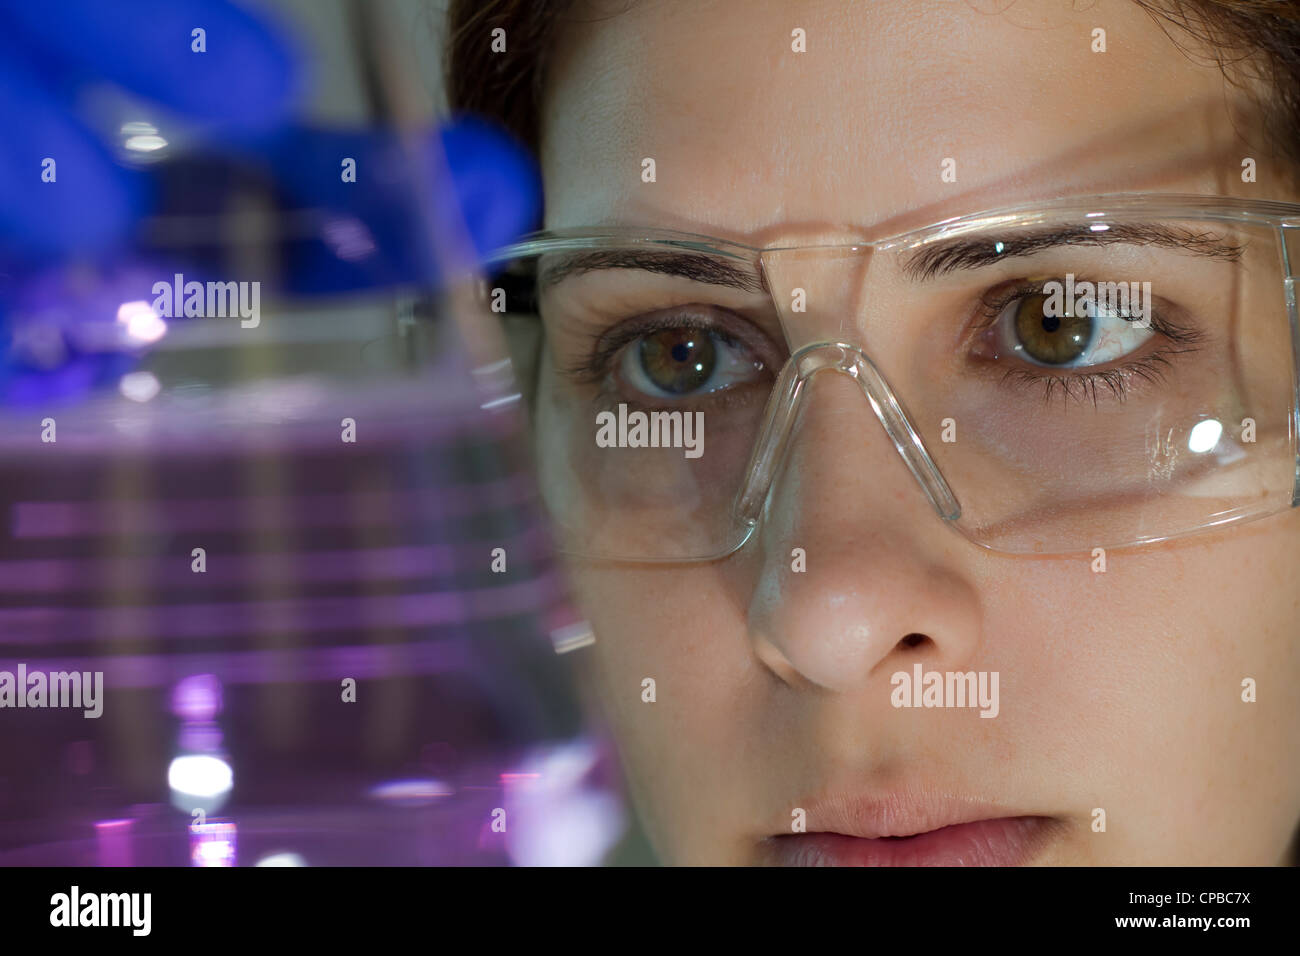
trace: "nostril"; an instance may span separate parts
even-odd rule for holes
[[[922,634],[917,633],[913,633],[907,635],[899,641],[899,646],[907,648],[915,648],[929,641],[928,637]]]

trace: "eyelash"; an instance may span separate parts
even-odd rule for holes
[[[1205,337],[1201,331],[1172,323],[1152,310],[1151,329],[1171,344],[1116,368],[1062,374],[1027,366],[1004,369],[999,384],[1015,388],[1041,387],[1045,404],[1059,391],[1066,400],[1089,401],[1096,406],[1104,388],[1117,400],[1123,401],[1134,378],[1159,385],[1172,356],[1196,350]],[[625,347],[642,337],[666,329],[686,329],[708,333],[734,347],[748,347],[742,338],[729,333],[716,321],[699,316],[707,309],[687,306],[680,313],[658,308],[641,314],[665,313],[655,318],[622,320],[594,335],[597,343],[590,354],[564,370],[572,379],[582,384],[605,386],[614,360]],[[972,329],[972,334],[993,326],[1006,307],[1018,298],[1042,294],[1042,280],[1019,279],[994,287],[981,296],[978,308],[979,319]],[[599,399],[610,403],[614,396],[603,387]]]
[[[1149,328],[1176,347],[1166,347],[1112,369],[1059,374],[1026,366],[1005,369],[1000,381],[1003,386],[1028,388],[1041,387],[1045,404],[1050,402],[1055,391],[1059,390],[1066,400],[1091,401],[1095,408],[1099,403],[1099,390],[1105,387],[1116,400],[1122,401],[1126,398],[1130,384],[1134,378],[1153,384],[1161,384],[1165,370],[1172,367],[1171,356],[1195,351],[1206,335],[1199,330],[1175,324],[1156,313],[1153,308]],[[1004,309],[1018,298],[1042,294],[1043,280],[1034,281],[1021,279],[990,289],[981,299],[981,321],[975,326],[974,331],[987,329],[997,321]],[[1087,277],[1080,277],[1075,281],[1084,282]]]

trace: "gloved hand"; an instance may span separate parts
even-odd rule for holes
[[[85,95],[104,82],[167,108],[182,120],[226,137],[248,135],[271,128],[286,116],[302,73],[284,32],[225,0],[131,0],[122,4],[97,0],[61,0],[54,4],[0,0],[0,117],[5,133],[0,143],[0,250],[23,259],[105,247],[122,236],[148,199],[141,177],[116,163],[85,110]]]
[[[239,178],[228,169],[254,170],[267,178],[284,211],[323,213],[326,222],[359,232],[371,255],[343,256],[330,235],[298,238],[286,250],[285,292],[324,293],[438,278],[418,241],[426,224],[417,217],[410,197],[417,184],[433,205],[435,228],[444,215],[463,215],[473,250],[479,255],[511,240],[535,223],[540,206],[540,187],[534,164],[521,148],[495,129],[468,116],[429,133],[414,167],[392,134],[377,130],[326,131],[287,124],[297,90],[304,84],[303,66],[283,31],[225,0],[137,0],[113,5],[97,0],[62,0],[54,7],[23,0],[0,0],[0,121],[7,133],[0,141],[0,402],[35,402],[83,392],[124,372],[131,355],[86,352],[67,323],[113,322],[133,265],[126,255],[132,230],[141,216],[184,214],[216,201],[220,185]],[[154,166],[133,170],[117,160],[104,138],[119,131],[95,129],[95,114],[84,110],[86,93],[105,83],[162,105],[190,130],[210,137],[207,150]],[[71,287],[60,267],[71,259],[103,265],[99,291]],[[340,178],[340,157],[355,158],[359,170],[356,183]]]
[[[535,162],[522,147],[493,125],[466,114],[403,143],[395,133],[380,130],[344,131],[287,127],[262,151],[272,171],[285,219],[315,215],[326,220],[321,234],[288,243],[282,253],[289,270],[283,281],[287,292],[302,294],[323,294],[410,283],[437,285],[442,264],[431,254],[429,232],[467,238],[470,248],[461,251],[471,266],[537,224],[541,209],[541,185]],[[338,239],[341,232],[354,247],[374,247],[368,255],[347,255]],[[340,175],[341,159],[355,160],[356,180],[346,183]]]

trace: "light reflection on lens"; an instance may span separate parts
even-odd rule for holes
[[[1222,424],[1215,419],[1208,419],[1200,422],[1192,428],[1189,436],[1188,445],[1189,450],[1195,453],[1204,453],[1212,450],[1216,447],[1223,432]]]

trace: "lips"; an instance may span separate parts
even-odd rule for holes
[[[776,835],[762,841],[762,853],[768,863],[791,866],[1016,866],[1028,862],[1059,834],[1063,822],[1053,817],[1020,814],[995,806],[941,793],[897,791],[880,797],[840,797],[810,802],[805,813],[808,832]]]

